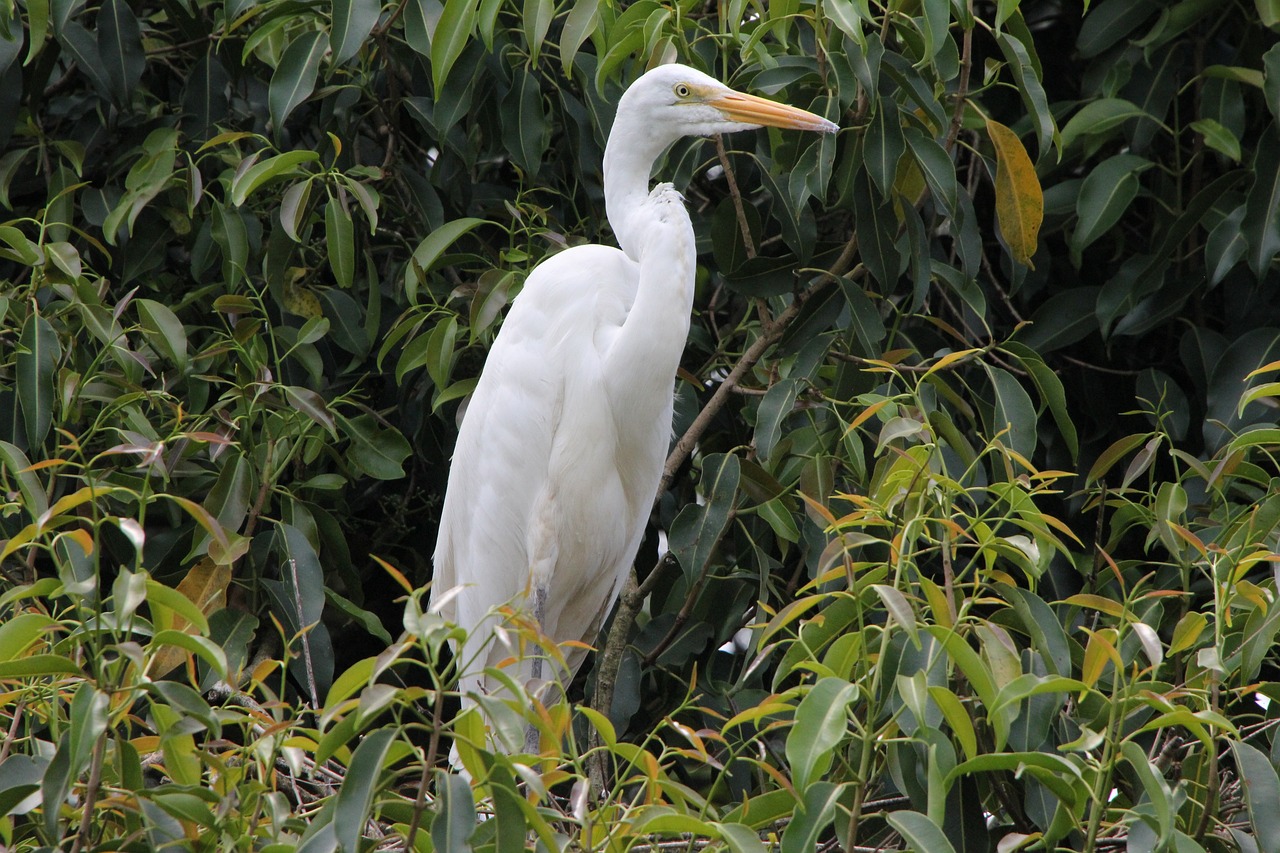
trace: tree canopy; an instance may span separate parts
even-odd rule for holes
[[[0,0],[0,845],[13,849],[655,849],[659,841],[730,850],[1077,850],[1280,851],[1280,600],[1280,298],[1280,4],[1272,0],[562,0],[102,0]],[[540,728],[542,755],[491,754],[477,713],[459,715],[446,639],[464,630],[423,609],[455,422],[510,302],[538,261],[579,241],[609,242],[599,163],[618,94],[647,67],[670,60],[694,65],[739,88],[814,110],[843,128],[830,137],[761,131],[675,145],[658,170],[684,192],[700,243],[695,317],[679,375],[672,450],[646,542],[593,669],[560,704],[494,708],[500,724]],[[449,770],[452,743],[469,774]]]

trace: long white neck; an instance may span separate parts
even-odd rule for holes
[[[603,160],[603,172],[606,213],[620,248],[633,260],[639,261],[644,228],[634,215],[641,210],[649,194],[649,180],[655,161],[674,140],[672,136],[636,118],[636,113],[627,109],[625,95],[619,104],[616,117],[607,142]]]

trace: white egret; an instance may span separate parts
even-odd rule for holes
[[[668,183],[648,188],[654,161],[677,139],[771,126],[829,133],[838,126],[813,113],[735,91],[695,69],[673,63],[652,69],[629,87],[620,99],[602,162],[606,212],[620,248],[586,244],[557,253],[532,270],[503,323],[465,413],[452,463],[436,549],[432,601],[444,617],[469,630],[469,639],[456,653],[467,668],[462,691],[494,693],[499,685],[481,672],[511,656],[512,651],[493,641],[496,607],[510,603],[535,617],[545,635],[557,642],[592,642],[636,554],[660,482],[672,424],[674,380],[690,324],[696,261],[693,229],[679,193]],[[522,661],[514,680],[572,675],[586,654],[583,648],[566,649],[569,672],[543,674],[541,660]]]

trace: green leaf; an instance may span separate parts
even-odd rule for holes
[[[546,117],[540,85],[535,74],[519,70],[514,84],[502,102],[504,115],[508,118],[502,125],[503,142],[513,161],[529,177],[536,176],[540,170],[543,158],[550,144],[551,126]]]
[[[866,131],[864,161],[867,173],[879,191],[881,197],[889,197],[901,157],[905,151],[906,145],[896,103],[890,98],[876,100],[877,108]]]
[[[442,93],[450,71],[475,31],[478,0],[445,0],[443,11],[432,34],[430,48],[433,92]]]
[[[51,629],[57,626],[56,621],[40,613],[28,612],[9,617],[5,623],[0,625],[0,662],[11,661],[26,651]]]
[[[269,114],[274,131],[278,135],[289,115],[309,97],[314,90],[321,60],[329,44],[323,32],[315,31],[301,34],[294,39],[285,50],[269,84],[268,93]]]
[[[1001,437],[1001,441],[1026,458],[1030,459],[1037,445],[1037,427],[1038,419],[1036,410],[1029,396],[1016,377],[1001,368],[987,367],[992,383],[994,402],[991,422],[989,428],[992,437],[1007,428],[1008,432]]]
[[[698,578],[709,561],[729,522],[734,508],[741,471],[738,458],[732,454],[714,454],[704,459],[702,490],[705,502],[701,505],[691,504],[683,509],[672,524],[669,545],[672,554],[677,558],[685,575],[691,582]]]
[[[759,459],[767,461],[782,432],[782,425],[793,410],[796,397],[802,386],[801,381],[794,378],[787,378],[774,383],[761,399],[757,413],[755,436],[755,448]]]
[[[1247,259],[1250,267],[1260,280],[1269,270],[1273,259],[1280,250],[1280,136],[1271,126],[1263,132],[1257,147],[1253,164],[1254,182],[1247,196],[1242,230],[1248,244]]]
[[[97,23],[98,52],[103,64],[103,72],[109,89],[116,103],[123,106],[130,103],[143,73],[146,61],[143,51],[141,31],[138,21],[126,0],[105,0],[100,10]]]
[[[955,848],[941,828],[927,815],[909,810],[902,810],[889,813],[886,817],[887,822],[902,836],[907,845],[906,849],[916,853],[955,853]]]
[[[340,418],[343,430],[351,441],[347,457],[353,465],[375,479],[386,480],[398,479],[404,476],[402,465],[412,451],[408,443],[397,430],[380,428],[372,415],[364,414],[352,419]]]
[[[424,355],[424,363],[428,373],[437,388],[447,388],[452,371],[455,354],[455,348],[459,326],[456,316],[450,315],[447,319],[435,325],[427,337],[427,345]]]
[[[308,178],[296,182],[283,193],[281,200],[279,218],[282,226],[290,238],[295,242],[302,242],[300,232],[305,224],[312,180]]]
[[[74,59],[78,68],[88,77],[96,92],[105,100],[111,101],[113,97],[111,86],[104,69],[97,41],[82,25],[75,21],[68,21],[56,30],[58,40]]]
[[[381,10],[381,0],[332,0],[332,26],[329,40],[333,66],[342,65],[356,55],[378,21]]]
[[[460,218],[446,223],[433,231],[424,238],[414,250],[410,264],[406,264],[405,277],[406,291],[411,302],[416,301],[416,296],[419,285],[435,265],[445,250],[462,236],[487,221],[476,218]]]
[[[820,848],[819,840],[835,816],[836,807],[844,788],[829,781],[817,781],[805,790],[802,802],[798,804],[793,815],[782,836],[781,853],[813,853]]]
[[[1229,744],[1234,755],[1244,794],[1246,809],[1259,851],[1263,853],[1280,853],[1280,808],[1276,808],[1280,800],[1280,777],[1265,753],[1244,742],[1234,741]]]
[[[51,654],[36,654],[10,661],[0,662],[0,679],[14,679],[39,676],[67,675],[76,676],[82,675],[81,669],[69,659],[61,655]]]
[[[340,199],[331,196],[325,207],[325,242],[330,267],[336,281],[341,287],[350,288],[354,280],[355,262],[354,229],[350,214],[341,203]]]
[[[886,289],[892,289],[897,281],[901,260],[896,244],[896,237],[898,224],[891,201],[877,202],[878,195],[874,192],[867,172],[861,169],[855,179],[854,196],[855,230],[858,237],[858,246],[862,261],[875,279]]]
[[[242,173],[237,173],[232,182],[231,191],[232,204],[238,207],[243,205],[248,196],[273,179],[299,174],[297,167],[305,163],[319,161],[319,155],[315,151],[305,150],[295,150],[276,155],[255,164]]]
[[[1156,848],[1162,849],[1173,830],[1174,809],[1173,793],[1163,775],[1151,762],[1142,748],[1131,739],[1123,743],[1121,747],[1122,754],[1135,771],[1155,815],[1157,833]]]
[[[180,373],[185,373],[187,364],[187,331],[175,314],[166,306],[153,300],[142,298],[136,300],[143,327],[152,345],[164,356],[174,363]]]
[[[333,415],[327,403],[319,393],[304,387],[288,385],[282,387],[284,395],[290,406],[327,431],[333,437],[337,437]]]
[[[87,682],[82,682],[77,689],[67,709],[69,726],[59,742],[57,750],[49,766],[41,786],[46,828],[50,833],[56,832],[62,807],[74,781],[85,771],[97,741],[105,733],[108,722],[109,696]]]
[[[40,519],[48,509],[48,501],[43,487],[35,472],[30,471],[31,463],[21,449],[11,443],[0,440],[0,466],[6,476],[16,478],[19,491],[22,496],[23,507],[31,518]]]
[[[1212,118],[1203,118],[1191,123],[1190,127],[1202,136],[1206,145],[1210,148],[1222,154],[1235,162],[1239,162],[1242,155],[1240,141],[1230,130]]]
[[[894,587],[884,584],[873,584],[872,587],[879,597],[893,619],[907,634],[912,643],[918,650],[921,646],[918,631],[917,618],[913,608],[903,593]]]
[[[829,770],[834,759],[834,750],[848,732],[847,707],[858,698],[859,690],[857,685],[836,677],[825,677],[814,684],[796,709],[794,725],[788,733],[785,750],[791,770],[792,784],[801,796]]]
[[[1263,87],[1264,101],[1275,122],[1280,122],[1280,44],[1275,44],[1262,55],[1264,76]]]
[[[436,788],[437,796],[435,817],[431,824],[431,837],[436,853],[471,853],[470,841],[477,827],[475,806],[470,784],[466,778],[457,774],[448,774],[438,771]]]
[[[936,204],[948,215],[954,215],[958,201],[959,192],[954,163],[945,149],[932,138],[927,136],[914,127],[908,127],[905,132],[905,138],[919,167],[927,182]]]
[[[574,60],[580,47],[600,25],[599,4],[598,0],[574,0],[574,4],[567,17],[561,34],[559,47],[563,71],[566,77],[572,76]]]
[[[1009,34],[999,32],[997,40],[1017,84],[1019,93],[1036,129],[1038,150],[1037,160],[1045,157],[1057,131],[1047,97],[1030,52],[1034,48]]]
[[[1121,218],[1140,189],[1138,176],[1153,165],[1148,159],[1130,154],[1117,154],[1102,162],[1085,177],[1077,202],[1077,226],[1071,237],[1071,249],[1077,254],[1113,227]]]
[[[1130,101],[1118,98],[1102,98],[1085,104],[1066,124],[1061,131],[1061,146],[1064,151],[1069,150],[1077,140],[1101,137],[1132,120],[1138,118],[1151,118],[1146,112]]]
[[[18,403],[22,411],[28,447],[34,449],[42,445],[52,424],[56,399],[55,373],[62,351],[57,335],[49,322],[34,311],[23,324],[14,358],[16,370],[16,390]]]
[[[525,42],[530,54],[530,61],[533,66],[537,65],[540,59],[541,51],[555,11],[555,4],[550,0],[524,0],[523,11],[521,17],[525,38]]]
[[[377,792],[384,784],[383,771],[389,751],[397,736],[396,727],[389,726],[375,730],[365,737],[355,750],[335,799],[333,821],[334,831],[341,849],[348,851],[359,851],[365,827],[372,814],[374,798]]]

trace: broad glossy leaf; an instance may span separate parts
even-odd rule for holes
[[[1103,136],[1133,119],[1143,117],[1150,117],[1140,107],[1127,100],[1119,98],[1104,98],[1087,103],[1071,117],[1061,131],[1061,145],[1064,151],[1070,148],[1077,140]]]
[[[1243,232],[1248,243],[1246,257],[1250,267],[1259,279],[1267,273],[1275,256],[1280,250],[1280,135],[1270,126],[1264,133],[1258,145],[1253,163],[1254,181],[1246,199]]]
[[[894,214],[892,202],[881,202],[865,171],[860,170],[856,180],[854,193],[855,227],[861,260],[884,289],[891,290],[896,283],[901,265],[901,259],[896,246],[897,220]]]
[[[794,408],[796,397],[801,388],[800,379],[788,378],[775,383],[767,391],[758,408],[755,436],[755,448],[760,459],[767,461],[782,432],[783,424]]]
[[[833,820],[843,787],[828,781],[818,781],[808,787],[804,793],[802,802],[796,808],[791,820],[783,832],[780,853],[812,853],[819,848],[819,840]]]
[[[468,217],[451,221],[434,230],[421,241],[413,253],[411,263],[405,266],[405,285],[410,301],[415,301],[419,284],[432,269],[446,249],[462,236],[486,221],[481,219]]]
[[[238,172],[232,182],[231,191],[231,201],[237,207],[243,205],[247,198],[259,188],[271,180],[296,174],[299,166],[306,163],[318,161],[320,156],[315,151],[305,150],[295,150],[276,155],[255,163],[243,172]]]
[[[795,723],[788,734],[786,742],[786,756],[791,768],[792,784],[801,796],[828,771],[834,759],[834,750],[848,732],[847,708],[859,694],[857,685],[840,678],[828,677],[820,680],[810,689],[796,710]]]
[[[898,168],[898,162],[905,151],[906,145],[896,103],[890,97],[877,101],[877,109],[867,129],[864,144],[864,164],[881,197],[888,197]]]
[[[985,126],[995,149],[998,165],[995,182],[997,220],[1001,233],[1013,259],[1029,267],[1038,244],[1038,236],[1044,213],[1043,193],[1033,165],[1018,136],[1002,124],[988,120]]]
[[[0,625],[0,661],[10,661],[20,656],[58,624],[45,614],[26,612],[10,617],[4,624]]]
[[[1205,258],[1209,285],[1217,285],[1243,259],[1249,248],[1249,241],[1245,234],[1243,226],[1247,206],[1242,203],[1223,219],[1210,233],[1205,243]]]
[[[1094,57],[1121,41],[1163,6],[1158,0],[1107,0],[1096,5],[1085,18],[1077,40],[1077,48],[1083,57]]]
[[[315,88],[321,60],[328,46],[328,41],[322,31],[304,33],[296,37],[285,50],[278,66],[272,76],[268,90],[268,103],[272,126],[278,134],[293,111],[310,97]]]
[[[1266,106],[1272,115],[1274,121],[1280,122],[1280,44],[1275,44],[1262,56],[1264,74],[1262,87]]]
[[[561,33],[559,46],[562,68],[567,77],[572,73],[574,61],[581,46],[596,30],[600,23],[599,4],[598,0],[576,0],[566,19]]]
[[[1047,156],[1051,142],[1057,137],[1058,133],[1045,91],[1039,77],[1031,52],[1034,48],[1008,33],[999,33],[997,37],[997,42],[1005,56],[1018,87],[1019,93],[1036,129],[1037,145],[1037,160]]]
[[[342,65],[355,56],[369,35],[378,20],[381,9],[381,0],[332,0],[332,24],[329,41],[334,65]]]
[[[338,418],[343,430],[351,442],[347,456],[351,463],[370,476],[382,480],[394,480],[404,476],[402,465],[411,453],[411,446],[397,430],[381,428],[371,415],[364,414],[354,418]]]
[[[341,204],[340,199],[331,196],[325,207],[325,242],[330,268],[336,281],[341,287],[350,288],[354,280],[355,264],[354,227],[349,211]]]
[[[445,0],[444,8],[431,35],[430,54],[433,92],[442,93],[450,72],[475,30],[478,0]]]
[[[902,836],[907,845],[907,849],[920,853],[955,853],[955,848],[939,826],[927,815],[912,810],[902,810],[889,813],[886,817],[887,822]]]
[[[1234,740],[1230,745],[1240,775],[1248,817],[1261,853],[1280,853],[1280,810],[1275,805],[1280,802],[1280,778],[1266,754],[1249,744]]]
[[[927,181],[935,202],[947,215],[953,215],[957,205],[958,189],[954,164],[946,150],[933,139],[927,136],[914,127],[908,127],[905,132],[906,140],[922,173]]]
[[[16,446],[8,442],[0,440],[0,465],[5,475],[15,480],[22,498],[21,506],[31,518],[42,518],[48,509],[48,501],[43,487],[36,473],[30,470],[31,464],[27,456]]]
[[[1071,237],[1071,249],[1078,254],[1109,230],[1119,221],[1139,191],[1139,175],[1154,164],[1145,158],[1130,154],[1117,154],[1097,165],[1085,178],[1077,202],[1077,226]]]
[[[687,505],[672,524],[669,546],[672,553],[677,559],[686,577],[691,581],[697,579],[713,556],[714,551],[730,521],[736,500],[741,473],[738,457],[732,454],[714,454],[703,461],[703,479],[702,486],[704,503]]]
[[[336,795],[333,818],[334,831],[343,850],[354,851],[359,849],[366,824],[371,816],[375,796],[385,783],[384,774],[386,759],[397,735],[396,727],[388,726],[376,730],[365,736],[356,748],[346,771],[343,782]]]
[[[1190,127],[1202,136],[1207,146],[1236,162],[1240,161],[1242,154],[1240,142],[1234,133],[1215,120],[1208,118],[1203,118],[1191,123]]]
[[[22,412],[28,447],[34,450],[42,445],[52,424],[56,402],[55,372],[63,351],[57,335],[48,320],[33,312],[24,323],[18,341],[18,348],[13,357],[16,369],[16,387],[17,399]]]
[[[127,0],[105,0],[99,12],[97,31],[99,54],[103,64],[103,72],[109,88],[117,104],[126,105],[130,102],[137,88],[146,64],[142,43],[141,28]]]
[[[111,100],[113,96],[111,84],[104,69],[97,41],[92,34],[76,21],[68,21],[56,30],[59,41],[75,60],[77,66],[90,80],[95,90],[105,100]]]
[[[503,103],[503,113],[507,119],[502,125],[504,145],[515,163],[530,177],[538,174],[545,153],[550,144],[551,128],[546,117],[541,88],[536,75],[522,70],[517,72],[515,82]]]
[[[436,814],[431,824],[431,838],[434,844],[434,849],[440,853],[471,853],[470,839],[476,830],[476,811],[470,784],[465,776],[441,772],[437,773],[437,786]]]
[[[170,308],[154,300],[146,299],[139,299],[134,302],[138,307],[143,326],[151,343],[163,355],[174,363],[180,373],[185,373],[187,361],[187,330]]]
[[[526,45],[530,53],[530,60],[534,67],[538,64],[542,49],[555,9],[554,0],[524,0],[522,19]]]
[[[1038,419],[1035,407],[1021,383],[1011,374],[999,368],[987,367],[991,379],[994,405],[989,429],[992,437],[1007,428],[1008,432],[1000,440],[1026,458],[1030,458],[1036,449]]]

